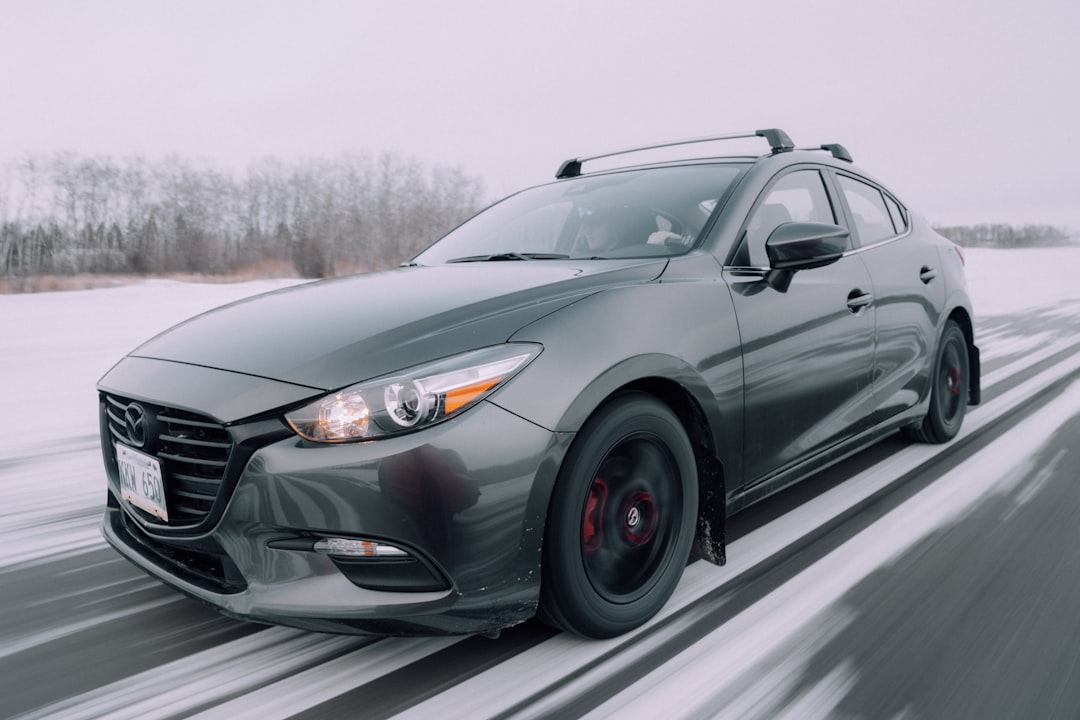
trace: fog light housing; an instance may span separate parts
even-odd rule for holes
[[[393,545],[360,539],[336,538],[331,537],[318,540],[313,547],[315,551],[329,555],[346,558],[409,558],[409,553],[402,549]]]
[[[309,534],[295,537],[279,538],[268,543],[269,547],[276,550],[314,552],[325,556],[348,581],[357,586],[366,589],[395,592],[442,592],[452,589],[448,578],[435,562],[418,550],[406,550],[396,545],[382,541],[358,538],[322,537],[315,539]]]
[[[411,553],[395,545],[363,539],[329,537],[318,540],[312,548],[317,552],[326,554],[340,572],[353,584],[366,589],[400,592],[444,591],[450,589],[450,584],[440,571],[427,559],[418,554]]]

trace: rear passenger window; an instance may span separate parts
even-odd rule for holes
[[[898,234],[894,227],[893,219],[886,205],[882,192],[873,186],[846,176],[839,176],[839,183],[853,217],[860,242],[864,245],[871,244]]]
[[[907,219],[902,207],[888,195],[884,194],[884,199],[892,220],[895,229],[898,234],[904,233],[907,229]]]

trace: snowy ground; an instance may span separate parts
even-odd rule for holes
[[[966,269],[976,316],[985,317],[1013,313],[1034,308],[1045,308],[1080,301],[1080,247],[1020,249],[1016,250],[965,249]]]
[[[241,298],[293,284],[297,280],[275,280],[228,284],[197,284],[166,280],[149,280],[130,285],[106,289],[30,294],[0,295],[0,378],[4,379],[5,391],[0,398],[0,430],[5,443],[0,458],[19,449],[52,443],[56,438],[78,437],[97,433],[96,381],[127,352],[159,332],[191,316]]]

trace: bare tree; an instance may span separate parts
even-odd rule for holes
[[[1056,246],[1069,244],[1072,240],[1071,234],[1065,229],[1045,224],[1028,224],[1019,227],[1002,223],[955,226],[944,226],[934,228],[941,234],[962,246],[1003,248]]]
[[[96,272],[178,272],[228,273],[266,261],[291,261],[299,274],[315,277],[380,268],[403,261],[476,211],[482,203],[481,183],[455,168],[428,168],[418,161],[387,153],[373,157],[359,153],[287,164],[270,157],[255,162],[239,177],[173,156],[154,163],[138,156],[117,160],[107,157],[82,158],[71,152],[45,158],[29,157],[0,169],[0,274],[26,274]]]

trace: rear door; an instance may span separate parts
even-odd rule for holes
[[[880,422],[916,405],[929,389],[930,361],[936,349],[936,335],[945,298],[945,284],[937,248],[914,233],[906,209],[889,193],[870,181],[852,174],[836,172],[834,176],[847,219],[846,223],[859,243],[858,253],[870,272],[875,306],[875,351],[873,388],[875,407],[872,422]]]
[[[872,404],[871,389],[874,347],[873,303],[867,304],[871,290],[870,274],[856,253],[823,267],[794,272],[787,287],[780,289],[766,280],[769,263],[764,244],[771,231],[782,222],[799,221],[834,223],[837,219],[822,174],[815,166],[799,166],[772,179],[748,217],[734,265],[724,269],[731,290],[742,341],[744,364],[744,491],[756,486],[766,492],[771,477],[865,429]]]

